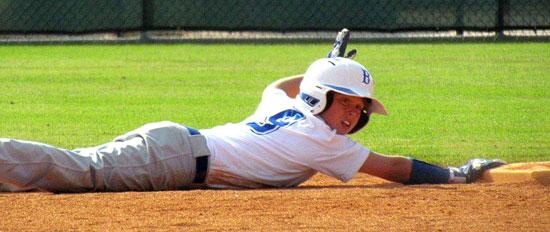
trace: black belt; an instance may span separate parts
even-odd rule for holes
[[[205,181],[207,173],[208,167],[208,156],[203,156],[196,158],[196,171],[193,183],[199,184],[203,184]],[[186,127],[191,135],[200,135],[200,133],[198,130],[188,127]]]
[[[208,156],[201,156],[203,157],[198,157],[196,160],[196,173],[194,178],[193,183],[196,183],[200,184],[204,183],[206,178],[208,166]]]

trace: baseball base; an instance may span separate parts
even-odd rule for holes
[[[502,166],[498,168],[492,169],[485,172],[479,182],[509,183],[522,182],[535,181],[540,183],[544,185],[550,185],[550,161],[545,162],[539,162],[519,163],[515,163]]]

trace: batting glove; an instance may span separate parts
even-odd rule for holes
[[[484,172],[490,169],[496,168],[506,164],[506,162],[498,159],[489,160],[481,159],[470,159],[467,164],[459,168],[451,167],[449,168],[450,172],[451,178],[450,178],[453,183],[470,183],[474,182],[480,178]]]
[[[346,28],[345,28],[337,34],[333,47],[329,53],[327,54],[327,58],[336,57],[344,57],[348,42],[350,37],[350,33],[348,29]],[[357,49],[352,49],[344,58],[353,59],[357,53]]]

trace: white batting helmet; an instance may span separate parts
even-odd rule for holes
[[[342,58],[324,58],[314,62],[307,70],[300,85],[300,92],[297,97],[302,107],[308,110],[315,115],[324,111],[327,105],[327,93],[331,91],[347,95],[370,99],[371,103],[362,111],[360,119],[355,127],[351,130],[350,134],[357,132],[367,124],[372,113],[387,115],[387,112],[382,104],[374,98],[374,82],[373,78],[366,68],[357,62],[350,59]]]

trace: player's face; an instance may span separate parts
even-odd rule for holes
[[[329,127],[336,130],[338,134],[344,135],[349,133],[355,126],[359,120],[363,109],[365,106],[365,100],[359,97],[344,95],[345,94],[333,93],[333,101],[330,107],[321,113],[320,116],[325,122]]]

